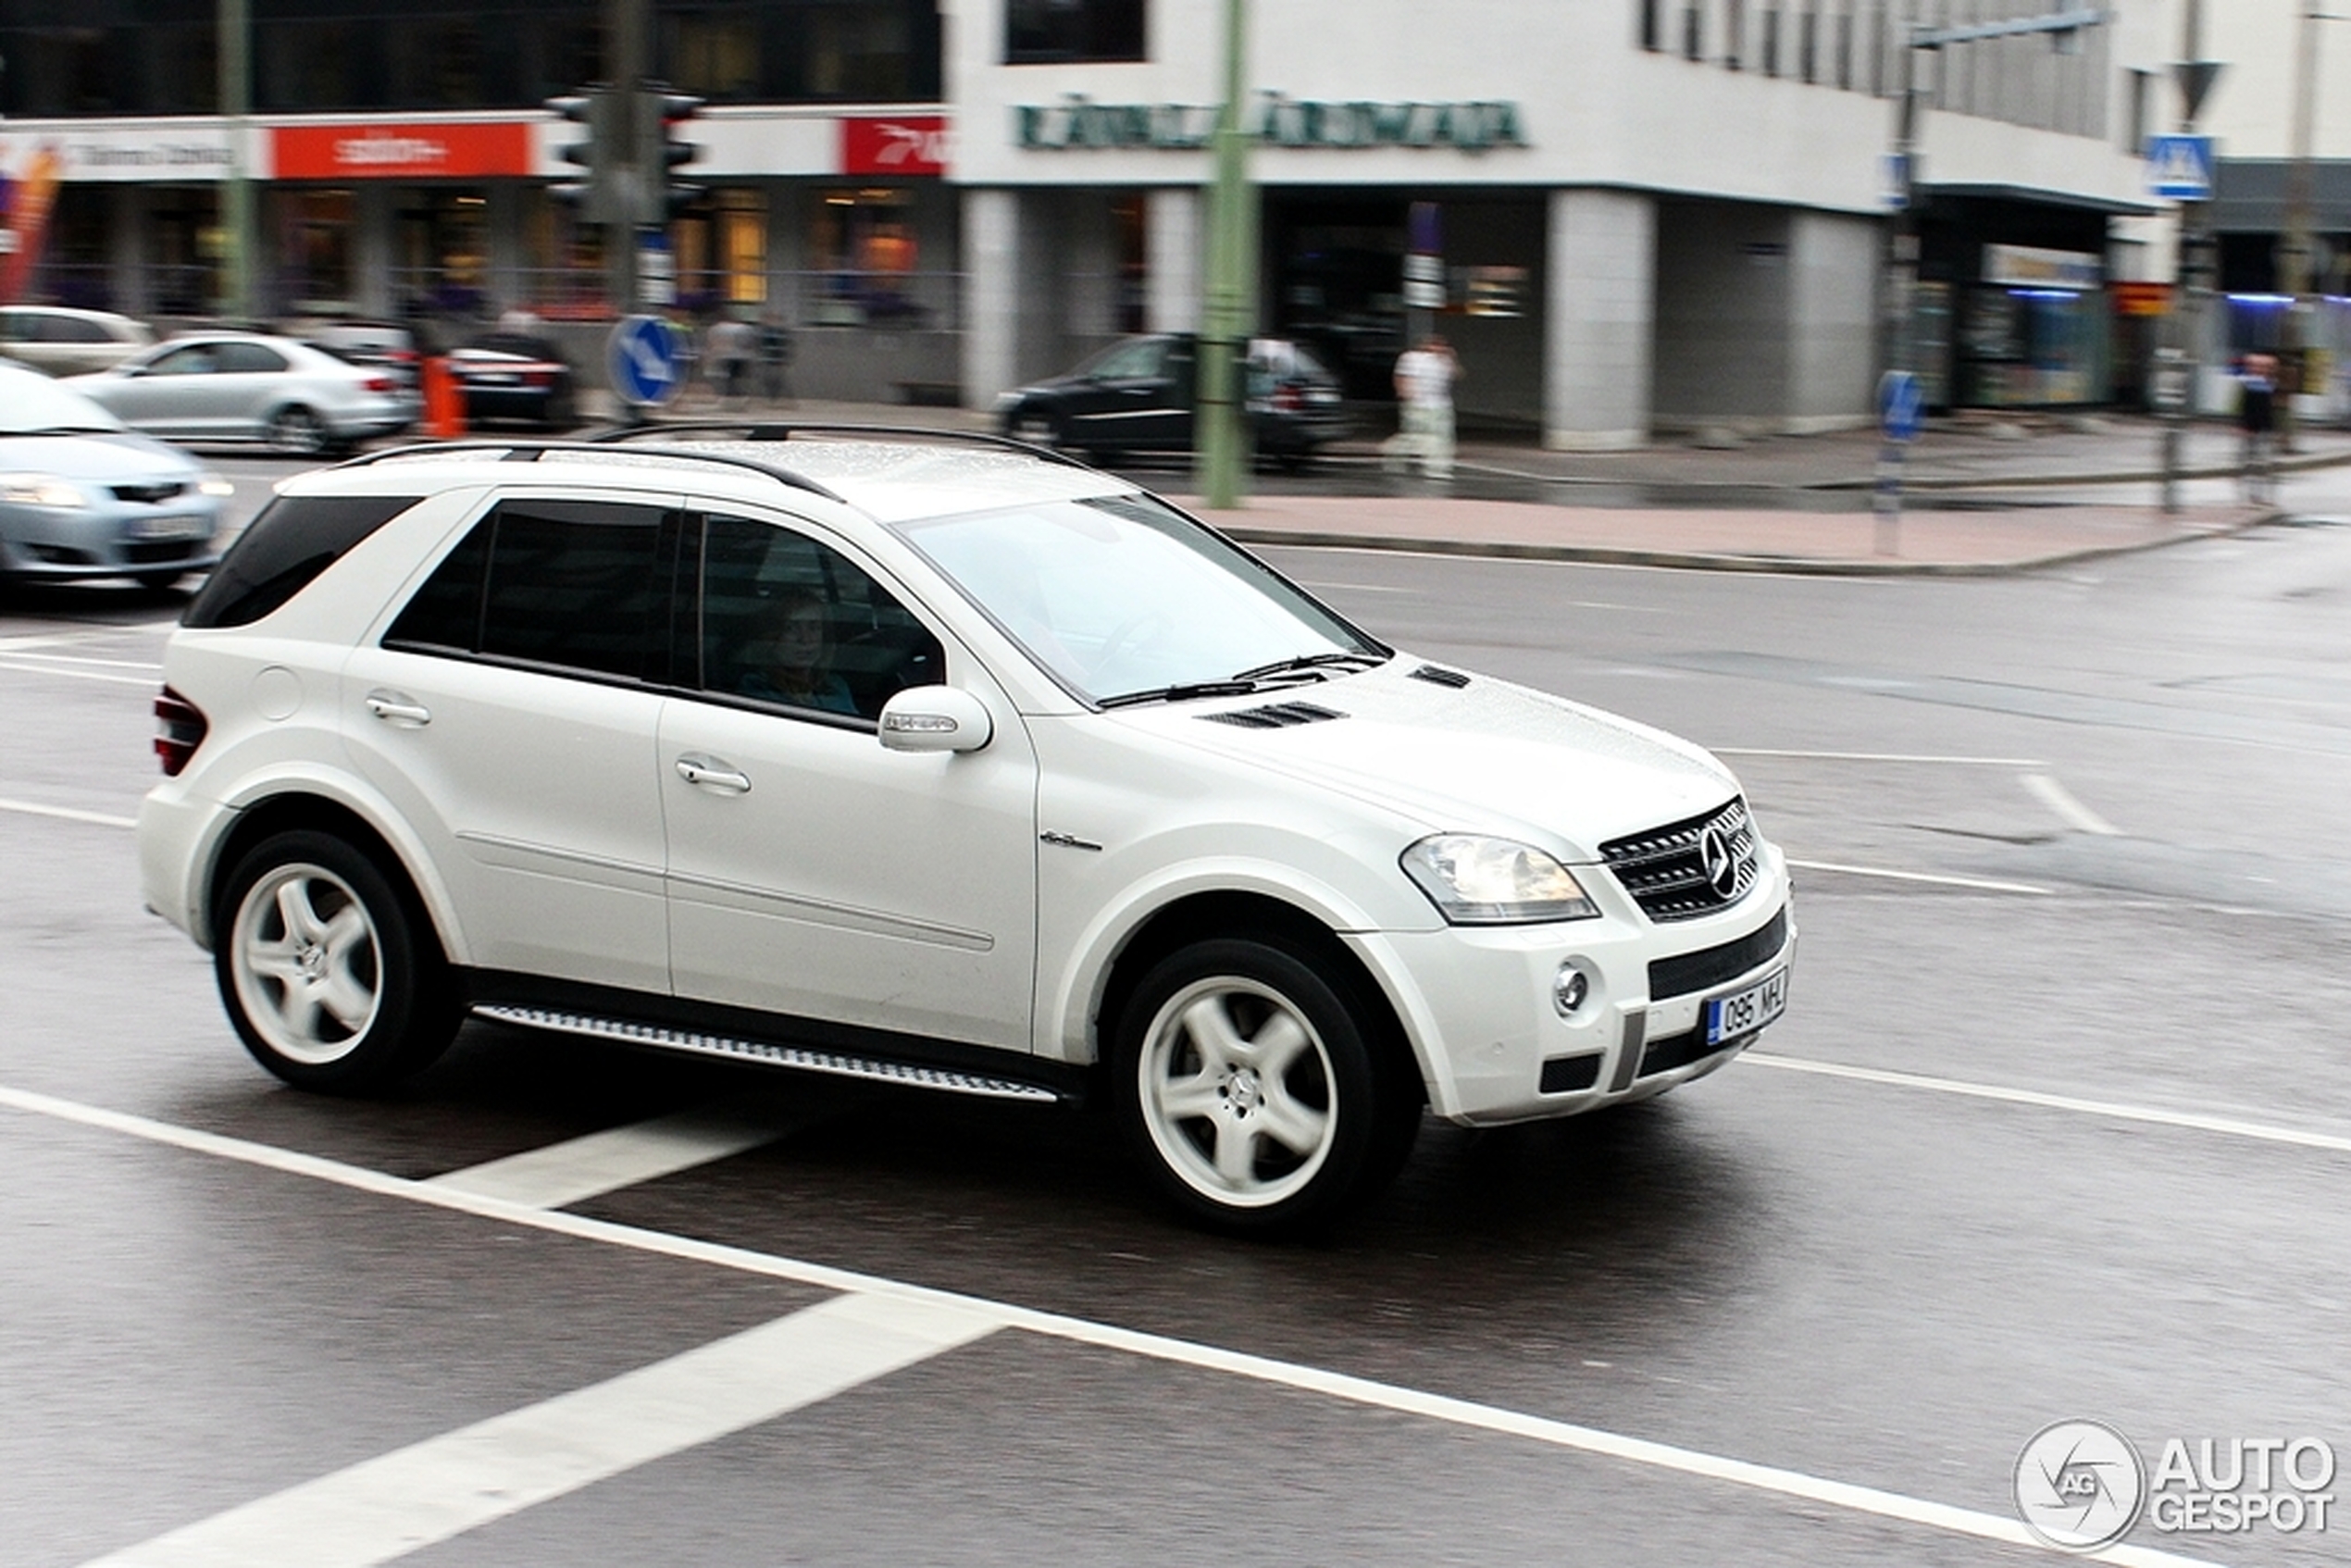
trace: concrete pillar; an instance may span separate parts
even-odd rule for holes
[[[1154,332],[1197,332],[1201,312],[1204,228],[1202,194],[1197,186],[1152,190],[1148,195],[1145,222],[1147,259],[1146,329]]]
[[[526,217],[524,192],[518,180],[491,181],[486,190],[487,253],[485,284],[489,312],[492,318],[511,308],[530,302],[536,293],[527,274],[529,247],[524,230]]]
[[[1656,220],[1652,197],[1610,191],[1564,190],[1549,195],[1544,410],[1545,445],[1559,450],[1615,450],[1639,446],[1648,440],[1653,368]]]
[[[148,283],[145,187],[128,182],[112,185],[108,192],[108,247],[109,290],[116,312],[143,319],[154,313],[154,300]]]
[[[391,317],[396,308],[391,277],[395,262],[393,190],[383,181],[363,180],[355,183],[352,258],[354,303],[358,315],[379,317]]]
[[[790,327],[803,323],[802,284],[807,268],[807,193],[797,184],[777,180],[766,185],[766,235],[767,307]]]
[[[1789,384],[1785,427],[1797,434],[1850,426],[1872,415],[1877,328],[1874,306],[1879,251],[1878,225],[1872,219],[1801,211],[1793,215],[1789,233]]]
[[[1008,190],[973,188],[964,193],[963,230],[965,248],[964,298],[961,381],[967,407],[989,409],[998,395],[1020,383],[1024,293],[1021,197]]]

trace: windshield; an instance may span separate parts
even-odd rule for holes
[[[88,397],[37,372],[10,370],[0,367],[0,434],[22,435],[58,431],[119,431],[125,428],[117,417]]]
[[[1328,678],[1385,660],[1388,652],[1267,568],[1163,504],[1138,494],[928,519],[899,526],[902,534],[1071,692],[1095,703],[1200,694],[1185,689],[1208,686],[1219,693]]]

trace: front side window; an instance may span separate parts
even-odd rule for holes
[[[1260,563],[1163,504],[1140,494],[1076,502],[1058,502],[902,524],[898,530],[1068,691],[1088,702],[1115,703],[1199,683],[1251,690],[1260,679],[1278,683],[1380,662],[1388,652]]]
[[[1089,61],[1131,62],[1146,59],[1146,0],[1007,0],[1005,63],[1014,64]]]
[[[895,691],[944,679],[944,651],[928,628],[857,564],[827,545],[779,526],[744,517],[713,516],[704,520],[699,641],[700,687],[714,695],[809,714],[873,720]]]
[[[383,640],[385,646],[420,652],[465,653],[625,678],[644,678],[658,641],[657,614],[665,603],[659,566],[662,513],[658,508],[620,504],[514,500],[501,503],[437,568],[397,617]]]

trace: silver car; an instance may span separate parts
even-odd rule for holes
[[[186,573],[213,566],[222,503],[232,488],[184,454],[152,438],[128,431],[115,417],[67,385],[29,369],[0,365],[0,581],[128,577],[152,587],[165,587]]]
[[[113,313],[43,305],[0,306],[0,354],[55,376],[71,375],[104,370],[155,344],[155,333],[144,323]]]
[[[217,332],[179,336],[106,372],[69,379],[68,382],[141,431],[186,442],[259,441],[288,454],[314,455],[343,450],[367,438],[397,434],[416,422],[419,404],[396,377],[379,367],[356,366],[292,339],[255,334]]]

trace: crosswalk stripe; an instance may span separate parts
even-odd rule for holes
[[[782,1137],[789,1129],[774,1122],[758,1122],[714,1109],[695,1110],[604,1130],[434,1176],[428,1183],[536,1208],[559,1209],[628,1186],[662,1177],[754,1149]]]
[[[976,1340],[1002,1326],[1001,1315],[933,1300],[853,1292],[640,1369],[355,1464],[97,1560],[86,1568],[371,1568],[619,1474],[770,1420]]]

